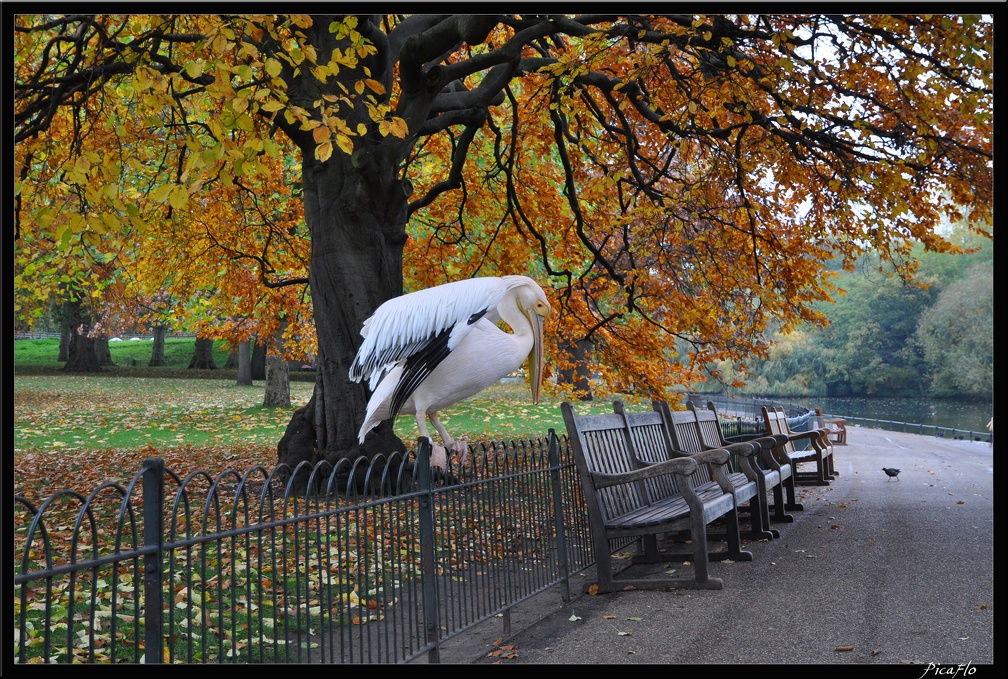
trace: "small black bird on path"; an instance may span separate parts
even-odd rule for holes
[[[883,468],[883,470],[890,479],[895,477],[898,481],[898,476],[901,470],[894,468]]]

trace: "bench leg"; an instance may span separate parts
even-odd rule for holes
[[[750,509],[751,531],[747,532],[744,536],[750,539],[773,539],[781,537],[779,531],[770,528],[770,520],[766,482],[762,476],[758,474],[757,479],[758,495],[750,500]]]
[[[802,504],[796,502],[795,473],[795,468],[792,464],[792,474],[787,478],[783,484],[785,488],[787,496],[787,502],[783,504],[783,509],[790,511],[803,511],[804,508]],[[780,508],[781,504],[777,503],[777,511],[778,515],[783,514]],[[790,522],[794,521],[794,516],[789,519],[782,519],[785,521]],[[776,495],[775,500],[776,503]]]
[[[709,554],[712,559],[719,560],[750,561],[754,558],[751,552],[743,550],[741,544],[741,538],[738,520],[738,511],[737,508],[726,514],[723,518],[726,528],[726,536],[728,547],[727,553],[720,553]]]

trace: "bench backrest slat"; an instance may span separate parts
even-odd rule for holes
[[[703,452],[704,448],[700,440],[695,417],[691,411],[673,411],[666,401],[655,400],[652,407],[666,419],[666,428],[669,433],[672,448],[680,453],[693,454]],[[699,464],[697,471],[691,476],[694,487],[710,482],[713,478],[709,464]]]
[[[614,474],[632,471],[638,467],[633,461],[632,452],[628,446],[623,417],[617,414],[578,415],[568,403],[564,402],[562,408],[568,435],[579,471],[583,478],[599,473]],[[590,508],[594,503],[599,509],[603,522],[637,508],[648,504],[647,490],[642,482],[590,489],[586,487],[585,492],[594,496],[586,498]]]
[[[654,463],[672,459],[670,448],[670,441],[664,421],[660,413],[652,411],[628,412],[621,401],[614,401],[614,411],[622,417],[629,436],[635,458],[642,461]],[[680,493],[675,479],[671,474],[648,479],[643,483],[651,500]]]
[[[725,440],[717,412],[711,407],[696,406],[691,402],[689,406],[690,411],[694,414],[701,439],[704,444],[709,447],[729,447],[733,445]],[[731,470],[740,470],[746,468],[739,458],[739,453],[734,448],[730,448],[730,461],[729,466]],[[755,464],[759,464],[758,456],[755,460]]]
[[[764,418],[768,433],[772,435],[779,434],[790,436],[791,433],[786,421],[786,413],[780,408],[763,406],[761,410]],[[787,441],[782,447],[787,453],[795,453],[796,449],[791,441]]]

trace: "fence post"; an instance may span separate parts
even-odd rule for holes
[[[437,591],[437,571],[435,553],[430,460],[431,442],[427,437],[418,437],[416,466],[418,479],[419,503],[419,528],[421,567],[421,579],[424,603],[424,619],[426,642],[433,645],[428,654],[428,662],[439,663],[439,615]]]
[[[548,460],[551,470],[552,490],[555,528],[562,590],[562,600],[566,602],[570,601],[569,568],[566,540],[566,534],[564,518],[564,506],[561,491],[561,481],[559,463],[559,443],[554,428],[549,428]]]
[[[164,462],[162,458],[149,458],[143,461],[143,540],[145,549],[144,560],[144,607],[145,611],[144,628],[144,658],[146,664],[160,664],[164,662],[163,612],[163,517],[164,495]]]

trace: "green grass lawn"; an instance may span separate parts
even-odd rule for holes
[[[44,468],[61,475],[66,470],[53,462],[62,456],[86,455],[91,464],[118,474],[128,451],[131,457],[161,455],[212,471],[239,452],[243,462],[273,466],[276,461],[276,448],[295,409],[309,402],[314,382],[291,380],[291,407],[263,408],[264,384],[260,381],[250,386],[237,386],[235,370],[186,370],[193,351],[193,339],[166,340],[167,367],[147,368],[152,341],[110,343],[114,363],[120,364],[99,374],[63,374],[57,361],[58,340],[19,340],[15,342],[14,412],[15,418],[14,446],[16,470],[46,461]],[[519,382],[498,384],[442,412],[441,419],[453,436],[471,441],[524,439],[546,436],[550,428],[565,432],[558,401],[545,396],[539,405],[532,405],[528,385]],[[395,432],[411,448],[419,434],[413,415],[403,415],[398,418]],[[589,412],[611,412],[611,398],[578,406]],[[227,357],[224,351],[214,358],[222,366]],[[313,375],[292,373],[292,378],[312,379]],[[142,366],[132,367],[133,359],[143,360]]]

